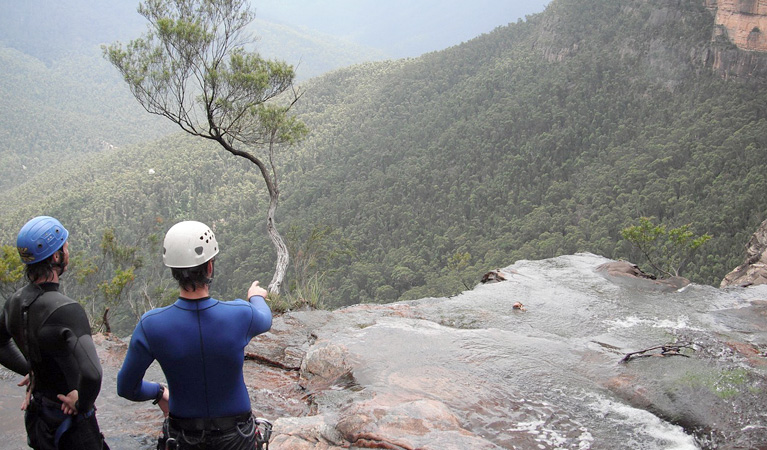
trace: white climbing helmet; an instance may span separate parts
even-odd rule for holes
[[[176,224],[170,228],[166,234],[163,245],[163,261],[166,266],[172,268],[190,268],[198,266],[208,261],[218,254],[219,250],[215,235],[207,225],[196,221],[184,221]]]

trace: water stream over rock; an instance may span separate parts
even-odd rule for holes
[[[272,331],[255,339],[247,349],[246,377],[256,413],[275,423],[272,449],[388,448],[393,449],[699,449],[767,448],[767,286],[722,289],[692,285],[677,290],[646,280],[617,277],[596,268],[611,261],[593,254],[580,254],[539,261],[520,261],[500,271],[507,281],[482,285],[451,298],[430,298],[384,305],[359,305],[335,311],[299,311],[276,317]],[[105,373],[98,416],[112,449],[151,449],[161,422],[160,410],[148,403],[136,404],[116,397],[114,384],[126,346],[121,340],[99,338],[98,342]],[[4,372],[0,381],[0,449],[23,449],[24,434],[19,406],[22,392],[16,377]],[[154,366],[148,376],[162,382],[162,373]],[[645,353],[636,353],[622,363],[627,354],[653,348]]]

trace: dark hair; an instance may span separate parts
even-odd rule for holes
[[[213,270],[208,278],[207,267],[207,262],[191,268],[171,268],[173,278],[178,281],[180,288],[190,291],[210,285],[212,283],[213,275]],[[213,259],[208,262],[214,263]]]
[[[42,280],[49,279],[52,275],[55,267],[60,267],[53,260],[54,255],[59,254],[60,259],[63,259],[63,248],[61,248],[49,257],[36,263],[26,265],[25,272],[26,277],[29,282],[34,282],[38,280]]]

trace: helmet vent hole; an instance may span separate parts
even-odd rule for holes
[[[201,246],[194,248],[196,254],[198,255],[202,255],[203,251],[203,247]]]

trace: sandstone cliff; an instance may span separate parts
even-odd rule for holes
[[[725,276],[719,287],[740,286],[742,287],[754,285],[767,284],[767,220],[765,220],[754,234],[746,246],[746,256],[745,261],[731,272]]]
[[[704,0],[706,7],[710,9],[715,16],[715,26],[712,38],[714,42],[723,42],[733,44],[735,48],[724,46],[716,46],[705,55],[705,63],[711,66],[713,70],[725,78],[736,77],[759,77],[767,74],[767,7],[767,0]]]
[[[767,0],[706,0],[706,6],[715,11],[715,21],[716,25],[715,36],[723,35],[740,49],[765,52],[767,48]]]

